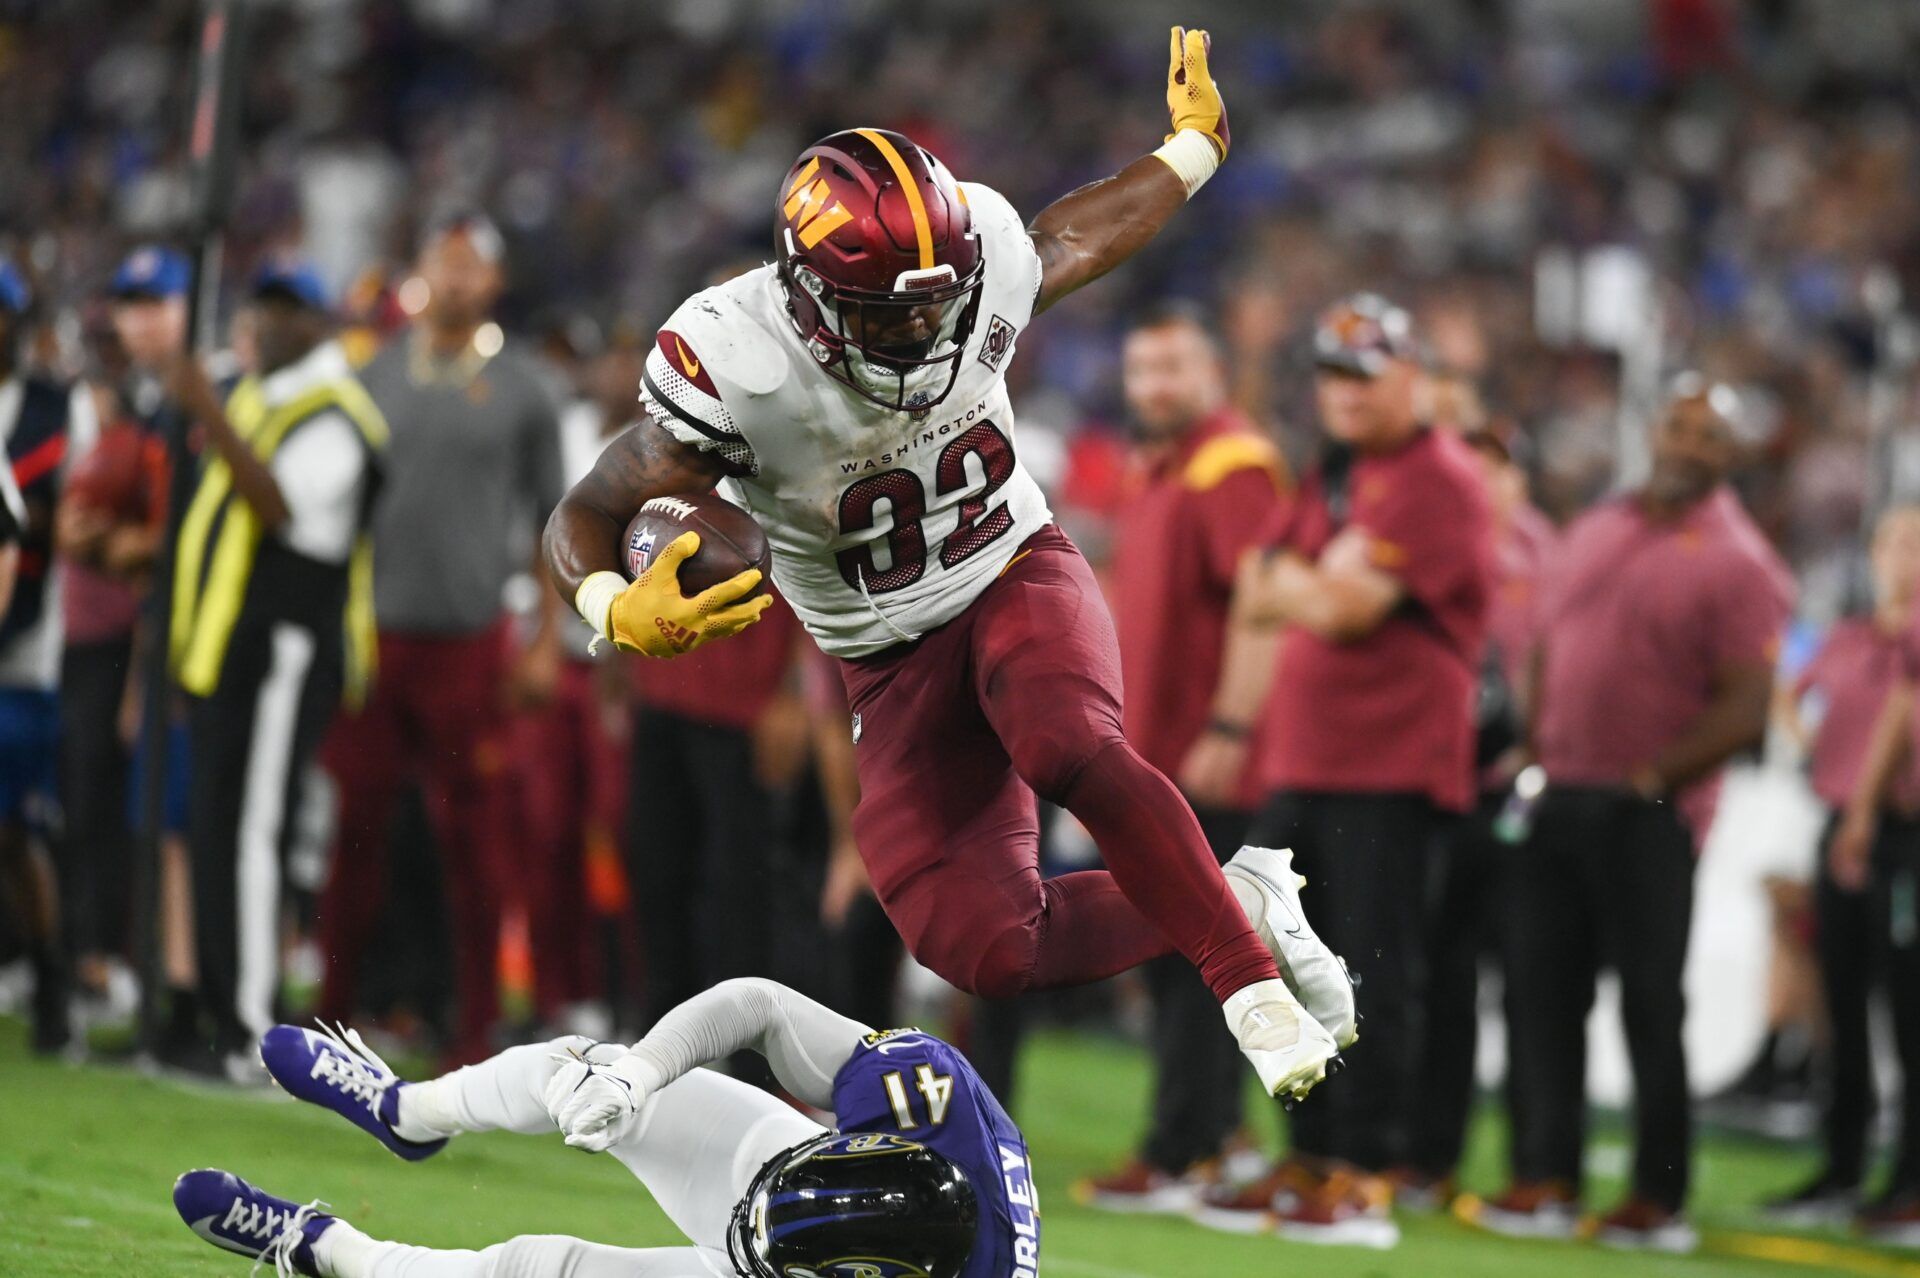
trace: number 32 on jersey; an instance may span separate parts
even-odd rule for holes
[[[921,477],[910,469],[893,469],[862,478],[843,491],[839,503],[839,527],[843,536],[873,529],[880,502],[889,504],[893,523],[885,537],[891,565],[882,571],[876,562],[871,541],[845,548],[836,555],[840,573],[850,587],[878,595],[903,588],[920,579],[925,571],[928,548],[922,522],[928,510],[928,495]],[[967,457],[978,457],[985,480],[979,491],[959,502],[957,528],[943,539],[938,552],[941,566],[949,570],[1008,532],[1015,521],[1004,503],[988,511],[989,500],[1014,474],[1016,462],[1011,442],[991,421],[981,421],[948,443],[940,452],[934,471],[936,496],[945,497],[974,487],[967,468]]]
[[[936,1075],[931,1065],[921,1064],[914,1071],[916,1089],[925,1102],[927,1122],[922,1124],[915,1112],[913,1098],[908,1092],[903,1074],[897,1071],[887,1073],[882,1079],[899,1131],[906,1132],[924,1125],[937,1127],[945,1123],[952,1097],[953,1083],[951,1076]]]

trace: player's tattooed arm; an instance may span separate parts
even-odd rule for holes
[[[1070,293],[1103,276],[1142,249],[1187,201],[1186,187],[1171,168],[1154,155],[1146,155],[1128,165],[1117,174],[1074,191],[1045,208],[1030,225],[1029,233],[1042,264],[1042,278],[1035,306],[1036,314]]]
[[[641,505],[654,497],[709,490],[727,474],[717,457],[677,441],[654,422],[644,417],[606,446],[592,470],[563,497],[548,520],[542,540],[549,572],[565,599],[573,600],[582,582],[594,572],[621,569],[619,539]]]
[[[1210,36],[1204,31],[1173,27],[1170,32],[1167,102],[1172,130],[1162,148],[1130,164],[1117,174],[1074,191],[1043,210],[1028,229],[1044,269],[1034,308],[1036,314],[1069,293],[1102,276],[1143,248],[1227,157],[1230,141],[1225,106],[1209,70]]]

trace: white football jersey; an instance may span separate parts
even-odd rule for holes
[[[983,185],[961,183],[986,264],[981,304],[950,393],[922,414],[883,409],[819,369],[793,327],[774,265],[767,265],[695,295],[673,313],[648,356],[640,400],[649,417],[678,440],[721,457],[732,473],[721,492],[751,512],[769,535],[775,584],[824,651],[840,657],[859,657],[920,636],[960,614],[1010,562],[1022,541],[1052,520],[1044,495],[1017,458],[1013,415],[1004,381],[1017,336],[1030,319],[1041,278],[1040,261],[1017,214],[1003,197]]]

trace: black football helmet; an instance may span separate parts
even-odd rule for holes
[[[956,1278],[973,1250],[980,1210],[973,1185],[959,1166],[926,1146],[889,1133],[829,1134],[784,1151],[764,1165],[735,1209],[728,1237],[729,1256],[741,1278]]]

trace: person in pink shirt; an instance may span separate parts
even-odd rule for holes
[[[1513,1115],[1512,1189],[1483,1208],[1481,1223],[1500,1232],[1570,1237],[1576,1228],[1585,1123],[1586,1018],[1602,966],[1618,971],[1634,1081],[1636,1148],[1628,1198],[1599,1224],[1602,1244],[1686,1252],[1698,1243],[1684,1216],[1691,1152],[1691,1110],[1684,1050],[1682,974],[1690,927],[1694,857],[1710,823],[1722,766],[1764,737],[1777,644],[1794,599],[1790,575],[1726,482],[1738,451],[1730,422],[1731,392],[1690,375],[1680,378],[1652,434],[1652,471],[1642,487],[1598,504],[1569,527],[1542,596],[1531,743],[1548,779],[1530,843],[1512,859],[1503,908]]]
[[[1920,1245],[1920,997],[1920,936],[1915,936],[1915,885],[1920,882],[1920,755],[1901,734],[1897,754],[1873,759],[1882,717],[1903,727],[1920,637],[1914,610],[1920,595],[1920,505],[1889,509],[1877,522],[1870,552],[1874,593],[1872,613],[1838,621],[1797,683],[1797,706],[1811,729],[1810,782],[1829,812],[1815,891],[1816,943],[1831,1027],[1831,1080],[1824,1124],[1825,1166],[1799,1190],[1770,1204],[1770,1214],[1788,1224],[1842,1224],[1857,1213],[1863,1230],[1882,1241]],[[1885,981],[1905,1087],[1898,1157],[1883,1193],[1862,1211],[1861,1195],[1876,1094],[1870,1048],[1869,1009],[1873,987]]]

